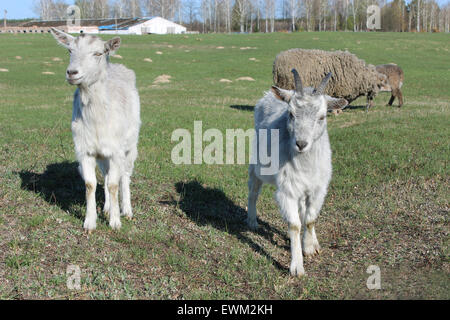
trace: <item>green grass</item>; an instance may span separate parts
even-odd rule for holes
[[[121,231],[112,231],[101,213],[96,231],[89,238],[82,230],[85,206],[83,183],[77,172],[70,129],[72,88],[63,79],[69,56],[49,35],[0,35],[0,67],[10,71],[0,73],[0,298],[149,299],[254,299],[449,298],[449,245],[448,229],[449,193],[449,110],[450,102],[449,36],[445,34],[357,33],[322,33],[230,35],[210,35],[122,37],[123,44],[118,52],[124,59],[111,59],[135,70],[141,99],[142,121],[138,158],[132,182],[132,201],[136,217],[131,222],[124,219]],[[244,224],[247,193],[247,165],[175,165],[171,163],[171,133],[179,127],[193,131],[194,120],[203,120],[203,129],[216,128],[225,133],[226,129],[253,128],[252,106],[271,85],[272,62],[277,52],[294,47],[347,50],[373,64],[395,62],[405,71],[404,108],[385,107],[390,95],[383,93],[377,96],[374,108],[367,114],[363,108],[350,109],[338,116],[328,116],[329,131],[333,152],[333,178],[317,226],[318,237],[323,249],[320,256],[305,260],[306,278],[290,278],[288,270],[290,255],[285,223],[280,218],[271,187],[264,187],[258,205],[261,228],[256,232],[249,231]],[[66,286],[66,267],[71,264],[81,266],[81,290],[69,291]],[[382,290],[368,290],[366,268],[373,263],[381,268]],[[171,75],[171,83],[154,85],[154,78],[163,74]],[[103,205],[102,186],[97,191],[98,211]],[[256,81],[235,81],[244,76],[252,77]],[[233,83],[221,83],[222,78],[231,79]],[[360,106],[365,102],[362,98],[353,105]]]

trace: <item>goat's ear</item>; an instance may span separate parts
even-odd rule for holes
[[[289,103],[292,98],[292,97],[294,94],[294,92],[290,90],[281,89],[281,88],[274,86],[272,86],[271,89],[272,92],[277,99],[284,101],[288,103]]]
[[[69,47],[71,43],[75,38],[72,36],[62,31],[52,27],[50,30],[50,31],[53,36],[57,41],[59,44],[65,47]]]
[[[335,98],[328,96],[325,97],[327,104],[327,109],[332,111],[333,110],[341,109],[345,108],[348,104],[348,102],[346,99],[340,98]]]
[[[105,43],[105,48],[106,52],[112,53],[120,47],[121,41],[120,37],[116,37],[110,40]]]

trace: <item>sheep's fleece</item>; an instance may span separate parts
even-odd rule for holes
[[[303,82],[304,86],[310,86],[315,87],[324,77],[328,72],[332,72],[332,77],[324,93],[333,97],[346,99],[349,103],[361,96],[366,95],[372,99],[379,91],[379,86],[386,81],[386,76],[378,73],[373,65],[366,65],[365,61],[346,51],[335,51],[331,52],[327,51],[312,49],[291,49],[282,52],[277,55],[273,65],[273,79],[276,86],[285,89],[294,89],[294,81],[291,69],[297,69]]]

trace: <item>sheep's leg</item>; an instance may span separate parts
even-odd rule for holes
[[[80,172],[82,176],[85,183],[86,191],[86,214],[84,223],[83,228],[89,232],[96,229],[96,221],[97,217],[96,208],[96,201],[95,197],[97,180],[95,172],[96,162],[94,157],[86,156],[80,161]]]
[[[125,162],[125,168],[124,172],[121,177],[120,182],[121,192],[121,201],[122,215],[128,219],[132,219],[133,215],[131,203],[130,188],[130,179],[134,166],[134,162],[137,156],[137,148],[133,148],[133,149],[129,151],[126,155]]]
[[[105,216],[109,217],[110,198],[109,195],[108,186],[107,188],[108,182],[109,162],[110,161],[106,159],[102,159],[97,161],[104,177],[104,189],[105,199],[103,211]]]
[[[110,160],[110,165],[109,169],[107,186],[109,193],[110,206],[109,207],[109,224],[112,229],[121,229],[120,213],[118,197],[119,190],[120,174],[121,169],[119,165],[118,165],[116,161]]]
[[[399,106],[400,108],[403,104],[403,98],[402,93],[400,89],[397,89],[397,97],[399,102]]]
[[[392,106],[393,103],[395,99],[395,94],[394,92],[396,91],[392,91],[390,101],[389,99],[388,105],[391,106]]]
[[[322,190],[312,195],[308,196],[306,200],[306,211],[305,215],[302,220],[304,226],[302,242],[303,254],[306,256],[311,256],[319,253],[321,248],[318,241],[315,231],[315,221],[318,216],[324,200],[326,193],[327,192]]]
[[[262,186],[262,181],[256,177],[256,176],[251,168],[249,174],[248,188],[249,190],[247,214],[247,224],[249,228],[254,230],[258,228],[257,217],[256,203]]]
[[[373,108],[373,97],[371,97],[367,96],[366,112],[368,112],[368,111],[372,106]]]
[[[291,251],[291,258],[290,271],[291,275],[296,276],[301,276],[305,274],[303,264],[302,245],[301,247],[300,236],[301,224],[298,212],[299,206],[299,201],[288,197],[281,192],[277,191],[276,196],[277,201],[282,215],[288,223],[289,227],[288,234],[289,234]]]

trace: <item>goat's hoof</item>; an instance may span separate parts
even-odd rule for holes
[[[110,220],[109,224],[112,229],[115,230],[119,230],[121,228],[121,224],[120,219],[116,219],[118,220]]]
[[[124,218],[131,221],[133,218],[133,214],[131,208],[127,209],[122,210],[121,215],[122,216],[126,217]]]
[[[87,234],[91,234],[92,232],[92,231],[96,229],[96,223],[95,221],[91,222],[93,221],[85,221],[83,227],[85,231]]]
[[[291,276],[297,277],[300,278],[306,275],[304,269],[302,265],[293,265],[291,264],[290,268],[290,272]]]
[[[256,220],[255,218],[255,220],[251,220],[247,219],[246,222],[247,222],[247,226],[252,230],[257,230],[259,226],[259,225]]]
[[[311,257],[317,255],[319,255],[321,252],[321,248],[319,244],[315,245],[313,245],[309,247],[304,247],[303,250],[303,255],[306,257]]]

